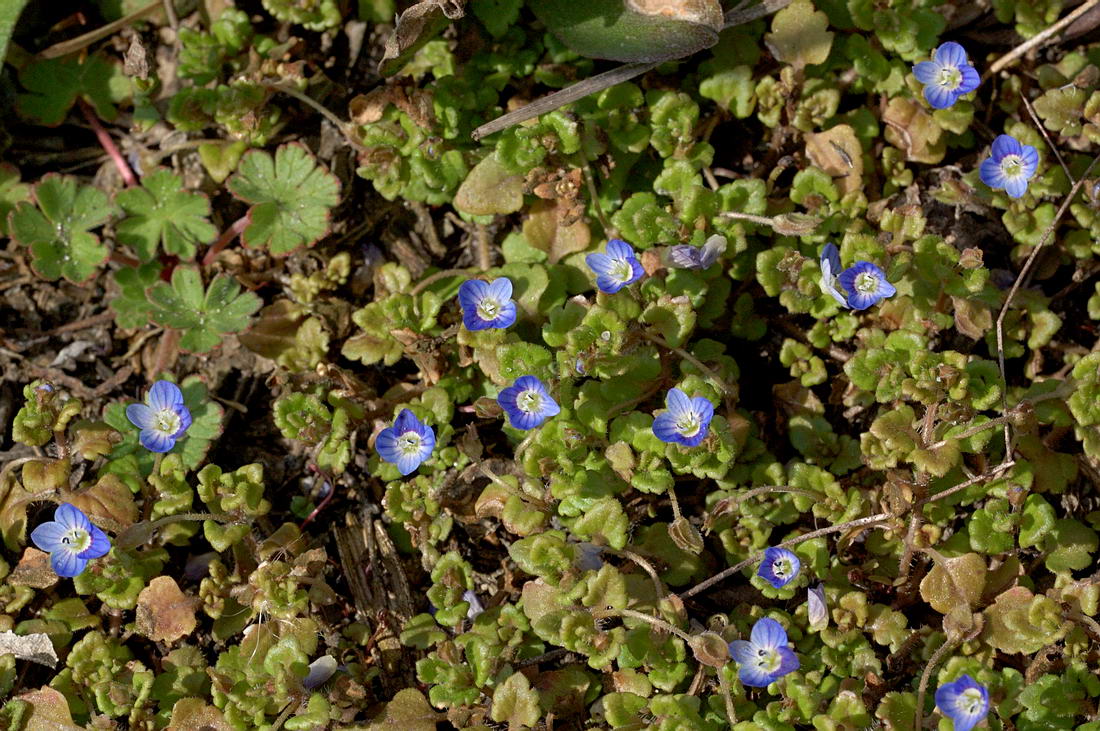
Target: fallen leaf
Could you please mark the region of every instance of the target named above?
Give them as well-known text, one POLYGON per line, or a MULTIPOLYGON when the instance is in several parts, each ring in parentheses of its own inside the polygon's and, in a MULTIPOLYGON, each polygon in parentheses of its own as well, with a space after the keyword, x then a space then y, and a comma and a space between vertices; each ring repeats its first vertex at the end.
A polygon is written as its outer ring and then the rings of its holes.
POLYGON ((863 163, 862 148, 851 126, 843 123, 821 133, 809 133, 805 135, 807 155, 813 164, 830 175, 842 195, 855 191, 862 190, 863 163))
POLYGON ((487 156, 472 169, 458 189, 454 198, 454 207, 463 212, 472 215, 510 214, 521 209, 523 204, 524 176, 507 170, 494 153, 487 156))
POLYGON ((591 241, 591 233, 586 221, 580 220, 562 226, 562 215, 568 207, 560 205, 558 201, 538 200, 531 206, 529 215, 523 226, 523 235, 531 246, 546 253, 550 264, 554 264, 569 254, 585 250, 591 241))
POLYGON ((52 668, 56 668, 58 659, 52 643, 47 634, 43 633, 33 633, 25 635, 18 635, 11 631, 0 632, 0 655, 7 654, 12 654, 18 659, 31 661, 52 668))
POLYGON ((400 70, 415 52, 453 20, 463 17, 465 0, 422 0, 406 10, 397 18, 393 34, 385 43, 384 54, 379 66, 382 76, 390 76, 400 70))
POLYGON ((146 588, 142 590, 137 599, 135 627, 138 633, 154 641, 161 642, 172 642, 191 634, 197 625, 195 614, 196 599, 183 594, 173 578, 166 576, 158 576, 152 580, 146 588))
POLYGON ((20 585, 38 589, 43 589, 52 586, 58 582, 58 577, 51 567, 49 560, 49 554, 32 547, 27 547, 22 557, 6 581, 13 585, 20 585))
POLYGON ((16 699, 30 704, 32 710, 24 717, 22 731, 81 731, 82 727, 73 723, 67 701, 64 695, 58 691, 48 687, 43 688, 16 696, 16 699))

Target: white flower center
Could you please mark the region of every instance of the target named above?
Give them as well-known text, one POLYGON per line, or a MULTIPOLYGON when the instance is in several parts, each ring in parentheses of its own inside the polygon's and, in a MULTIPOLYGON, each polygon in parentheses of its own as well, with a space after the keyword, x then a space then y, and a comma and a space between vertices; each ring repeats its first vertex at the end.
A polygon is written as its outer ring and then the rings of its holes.
POLYGON ((65 533, 61 538, 61 543, 70 551, 76 553, 80 553, 87 549, 91 543, 91 537, 88 532, 78 528, 74 528, 65 533))
POLYGON ((980 690, 976 688, 967 688, 959 697, 958 705, 963 712, 968 715, 974 715, 979 712, 984 704, 980 690))
POLYGON ((962 75, 958 68, 950 66, 945 66, 940 69, 939 74, 938 85, 950 91, 954 91, 961 85, 962 79, 962 75))
POLYGON ((776 672, 781 667, 781 659, 779 651, 762 648, 757 648, 757 658, 755 662, 758 668, 769 674, 776 672))
POLYGON ((1019 155, 1012 154, 1004 156, 1001 161, 1001 168, 1005 176, 1010 178, 1022 176, 1023 174, 1024 164, 1022 159, 1019 155))
POLYGON ((701 427, 701 423, 697 414, 693 411, 689 411, 678 418, 676 422, 676 429, 683 437, 691 437, 696 435, 699 431, 701 427))
POLYGON ((171 409, 166 408, 155 413, 153 420, 153 429, 159 432, 169 435, 173 435, 179 431, 181 424, 180 415, 171 409))
POLYGON ((624 259, 614 259, 610 272, 611 277, 621 282, 627 282, 633 277, 633 269, 630 263, 624 259))
POLYGON ((490 321, 497 318, 502 308, 500 302, 490 297, 484 297, 477 303, 477 315, 483 320, 490 321))
POLYGON ((419 434, 414 431, 408 431, 401 434, 397 439, 397 451, 401 454, 407 456, 415 456, 420 452, 422 440, 419 434))
POLYGON ((772 569, 775 576, 779 578, 785 578, 791 574, 791 564, 789 559, 783 558, 785 559, 780 559, 774 562, 772 569))
POLYGON ((858 275, 855 280, 854 285, 857 291, 862 294, 873 294, 879 290, 879 280, 877 276, 870 273, 865 272, 858 275))
POLYGON ((533 389, 528 389, 519 393, 516 400, 517 408, 528 414, 534 414, 542 411, 542 397, 540 393, 533 389))

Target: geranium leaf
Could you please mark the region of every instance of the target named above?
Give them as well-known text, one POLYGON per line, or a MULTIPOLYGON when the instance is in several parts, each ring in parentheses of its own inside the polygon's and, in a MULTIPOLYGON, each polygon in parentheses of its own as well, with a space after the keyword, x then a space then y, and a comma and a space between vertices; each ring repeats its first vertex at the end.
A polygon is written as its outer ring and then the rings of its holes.
POLYGON ((242 157, 236 174, 229 180, 227 187, 237 197, 253 205, 249 210, 249 224, 241 236, 245 245, 254 248, 265 248, 274 255, 285 255, 302 246, 312 246, 328 233, 330 209, 339 202, 339 180, 316 162, 306 148, 297 144, 282 145, 273 157, 267 152, 255 150, 242 157))
POLYGON ((117 226, 118 242, 131 246, 143 261, 151 261, 156 255, 158 243, 162 245, 164 252, 186 260, 194 259, 198 244, 209 244, 217 236, 217 230, 207 219, 210 213, 210 203, 204 195, 185 191, 180 177, 168 170, 160 169, 143 178, 141 187, 120 191, 116 196, 116 201, 129 216, 117 226))
POLYGON ((178 267, 173 274, 171 284, 159 282, 149 290, 148 297, 153 309, 152 316, 159 325, 184 331, 179 346, 187 351, 199 353, 208 351, 220 344, 222 334, 242 331, 248 326, 250 317, 261 305, 261 299, 249 292, 241 293, 239 284, 231 278, 221 275, 217 276, 205 290, 198 270, 191 267, 178 267))
POLYGON ((75 178, 49 174, 33 189, 37 206, 27 202, 18 203, 9 220, 11 237, 20 243, 29 247, 33 255, 32 268, 42 277, 53 281, 62 277, 77 284, 88 279, 107 258, 109 251, 90 230, 104 224, 116 210, 104 193, 93 187, 78 185, 75 178))
POLYGON ((148 262, 136 268, 130 267, 122 268, 115 272, 114 278, 121 291, 121 295, 111 300, 110 307, 116 314, 115 319, 119 327, 131 329, 141 327, 149 322, 152 307, 146 293, 147 289, 157 282, 161 269, 159 262, 148 262))
POLYGON ((18 95, 17 106, 20 113, 46 126, 57 126, 62 122, 79 97, 89 101, 100 118, 110 121, 118 115, 115 103, 126 98, 130 92, 130 83, 119 66, 97 55, 88 56, 83 62, 75 55, 59 58, 34 61, 20 70, 19 81, 29 93, 18 95))

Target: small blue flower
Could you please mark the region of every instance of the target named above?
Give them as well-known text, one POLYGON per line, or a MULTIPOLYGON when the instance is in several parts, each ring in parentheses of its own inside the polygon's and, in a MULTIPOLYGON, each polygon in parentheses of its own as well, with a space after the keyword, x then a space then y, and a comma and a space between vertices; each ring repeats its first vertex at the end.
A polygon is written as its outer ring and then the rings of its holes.
POLYGON ((731 658, 740 664, 739 678, 743 685, 753 687, 766 687, 779 678, 799 668, 800 663, 796 654, 787 646, 788 642, 787 634, 779 621, 765 617, 758 620, 754 625, 751 632, 750 641, 738 640, 729 643, 729 651, 731 658))
POLYGON ((586 263, 597 276, 596 282, 599 290, 607 294, 616 293, 623 287, 636 281, 643 276, 644 271, 631 246, 621 239, 611 239, 606 246, 606 253, 594 253, 586 256, 586 263))
POLYGON ((518 429, 528 430, 539 426, 547 419, 559 413, 561 409, 549 394, 544 384, 535 376, 528 375, 517 378, 513 385, 502 390, 498 396, 498 403, 507 414, 511 426, 518 429))
POLYGON ((383 429, 378 435, 375 445, 376 450, 383 460, 395 464, 402 475, 407 475, 416 470, 421 463, 428 459, 434 448, 436 440, 433 429, 419 421, 410 409, 403 409, 394 422, 394 426, 383 429))
POLYGON ((814 631, 819 631, 825 628, 828 624, 829 618, 823 584, 819 583, 816 586, 809 588, 807 598, 807 611, 810 629, 814 631))
POLYGON ((131 423, 140 428, 139 440, 142 445, 151 452, 162 453, 170 451, 191 425, 192 419, 190 412, 184 404, 182 392, 177 385, 169 381, 161 380, 154 383, 147 394, 145 403, 130 404, 126 409, 126 416, 131 423))
POLYGON ((678 245, 671 248, 668 254, 669 259, 674 266, 680 268, 704 270, 710 267, 726 249, 727 243, 726 237, 717 234, 709 237, 702 247, 698 248, 690 245, 678 245))
POLYGON ((896 288, 887 280, 884 272, 874 264, 866 261, 860 261, 839 274, 838 279, 840 283, 848 293, 847 305, 855 310, 865 310, 883 299, 893 296, 896 292, 896 288))
POLYGON ((468 602, 469 605, 467 613, 467 619, 473 621, 482 613, 484 612, 484 608, 477 595, 473 590, 466 590, 462 596, 462 600, 468 602))
POLYGON ((964 674, 955 681, 939 687, 935 694, 935 703, 942 713, 953 721, 955 731, 968 731, 985 718, 989 709, 989 697, 987 689, 968 675, 964 674))
POLYGON ((473 331, 494 328, 507 328, 516 321, 516 303, 511 299, 512 291, 512 282, 506 277, 500 277, 488 283, 480 280, 468 280, 459 287, 458 300, 463 312, 463 322, 467 329, 473 331))
POLYGON ((690 398, 678 388, 672 388, 666 398, 667 410, 655 416, 652 428, 653 432, 661 441, 680 444, 689 447, 697 446, 706 438, 714 412, 714 406, 709 400, 703 397, 690 398))
POLYGON ((820 260, 821 278, 820 283, 823 292, 830 295, 844 308, 849 308, 847 300, 837 287, 836 279, 841 269, 841 264, 837 247, 829 242, 822 250, 820 260))
POLYGON ((794 553, 787 549, 779 547, 770 547, 765 550, 763 560, 758 569, 758 575, 766 580, 775 588, 782 588, 795 579, 799 574, 801 565, 800 561, 794 553))
POLYGON ((982 161, 979 170, 979 178, 992 189, 1004 189, 1011 199, 1019 198, 1026 192, 1029 180, 1035 175, 1039 160, 1036 148, 1029 145, 1024 145, 1011 136, 1002 134, 995 139, 991 147, 991 157, 982 161))
POLYGON ((38 548, 49 553, 51 566, 58 576, 68 578, 77 576, 84 570, 89 560, 103 556, 110 550, 110 541, 103 531, 91 523, 84 513, 70 503, 61 503, 54 512, 54 520, 40 524, 31 534, 31 539, 38 548))
POLYGON ((950 108, 963 95, 975 90, 980 82, 980 77, 976 70, 968 61, 966 51, 959 43, 947 42, 937 48, 933 55, 933 60, 917 63, 912 69, 918 81, 925 85, 923 93, 930 105, 936 109, 950 108))

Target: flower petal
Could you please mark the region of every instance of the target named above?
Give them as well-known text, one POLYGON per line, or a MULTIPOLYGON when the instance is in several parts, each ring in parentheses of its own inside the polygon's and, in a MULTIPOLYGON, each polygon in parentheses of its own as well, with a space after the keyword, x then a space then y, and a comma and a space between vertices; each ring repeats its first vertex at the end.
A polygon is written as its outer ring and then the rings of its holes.
POLYGON ((1023 174, 1025 178, 1029 179, 1035 175, 1039 161, 1039 156, 1035 147, 1028 145, 1022 145, 1021 158, 1023 162, 1023 174))
POLYGON ((585 257, 586 263, 591 270, 598 275, 607 275, 610 271, 614 263, 612 259, 609 255, 602 253, 592 253, 585 257))
POLYGON ((671 411, 666 411, 657 415, 654 419, 652 426, 652 430, 655 436, 662 441, 668 443, 681 443, 682 437, 676 427, 676 418, 671 411))
POLYGON ((923 94, 930 105, 935 109, 943 109, 951 107, 957 99, 958 95, 956 91, 950 90, 937 84, 929 84, 924 87, 923 94))
POLYGON ((488 291, 489 295, 503 303, 512 298, 513 289, 513 285, 511 281, 508 277, 499 277, 491 282, 488 287, 488 291))
POLYGON ((405 477, 415 471, 423 461, 419 454, 403 454, 398 457, 395 463, 400 473, 405 477))
POLYGON ((175 445, 175 438, 158 430, 150 428, 146 428, 141 430, 139 434, 139 442, 147 449, 151 452, 158 453, 164 453, 170 451, 175 445))
POLYGON ((739 678, 742 684, 749 687, 766 687, 774 681, 774 677, 752 662, 740 664, 739 673, 739 678))
POLYGON ((840 271, 842 267, 838 249, 835 244, 829 242, 822 249, 820 257, 820 265, 822 273, 833 276, 840 271))
POLYGON ((59 577, 70 578, 77 576, 83 571, 87 563, 87 560, 79 558, 77 554, 66 547, 51 553, 50 558, 51 567, 59 577))
POLYGON ((960 95, 974 91, 980 84, 980 76, 973 66, 968 65, 960 67, 962 78, 959 86, 955 92, 960 95))
POLYGON ((409 431, 413 431, 419 434, 421 423, 410 409, 405 408, 399 413, 394 422, 394 431, 399 435, 409 431))
POLYGON ((169 381, 163 380, 155 382, 148 393, 146 401, 154 411, 159 411, 165 409, 170 409, 174 410, 184 403, 182 392, 177 385, 169 381))
POLYGON ((180 420, 180 427, 172 436, 177 439, 183 436, 192 423, 192 417, 190 412, 185 406, 181 405, 175 410, 180 420))
POLYGON ((933 57, 936 62, 943 66, 948 66, 959 68, 967 63, 967 55, 965 49, 959 44, 951 40, 940 45, 936 50, 933 57))
POLYGON ((478 304, 488 291, 489 285, 485 282, 481 280, 468 280, 460 285, 457 298, 465 316, 468 312, 476 317, 476 309, 478 304))
POLYGON ((780 665, 772 674, 773 681, 796 670, 800 667, 800 662, 795 652, 788 647, 781 647, 776 649, 780 657, 780 665))
POLYGON ((596 280, 597 286, 600 291, 606 294, 613 294, 617 292, 625 286, 626 282, 607 274, 600 274, 596 280))
POLYGON ((633 258, 629 260, 631 266, 632 272, 630 279, 625 284, 631 284, 639 280, 646 273, 639 260, 633 258))
POLYGON ((503 303, 498 315, 490 324, 491 327, 503 329, 509 327, 514 324, 517 318, 517 311, 515 301, 509 299, 503 303))
POLYGON ((877 294, 871 293, 850 293, 847 302, 849 307, 855 311, 859 311, 867 309, 877 303, 880 298, 877 294))
POLYGON ((729 651, 731 658, 735 661, 743 664, 752 661, 756 656, 756 652, 752 643, 744 640, 736 640, 728 644, 729 651))
POLYGON ((49 521, 41 524, 33 530, 30 537, 35 546, 43 551, 52 553, 52 552, 66 548, 61 539, 69 533, 68 529, 60 523, 53 521, 49 521))
POLYGON ((1001 165, 996 162, 994 158, 990 157, 982 161, 979 168, 979 176, 982 182, 993 189, 1003 189, 1005 185, 1006 179, 1001 165))
POLYGON ((1009 197, 1015 199, 1022 197, 1026 193, 1028 185, 1028 180, 1022 175, 1015 175, 1010 177, 1006 175, 1004 188, 1009 197))
POLYGON ((635 253, 632 247, 627 243, 620 239, 611 239, 606 246, 606 252, 608 256, 614 259, 630 259, 635 257, 635 253))
POLYGON ((135 403, 126 406, 126 415, 128 419, 132 424, 140 429, 144 429, 148 428, 153 424, 154 412, 152 408, 146 404, 142 403, 135 403))
POLYGON ((671 248, 668 253, 668 260, 676 267, 681 268, 698 269, 703 268, 703 253, 695 247, 688 245, 678 245, 671 248))
POLYGON ((692 401, 683 391, 678 388, 671 388, 666 397, 666 406, 672 414, 674 418, 678 419, 690 412, 692 407, 692 401))
POLYGON ((85 532, 90 530, 91 524, 86 515, 76 507, 69 503, 62 503, 56 508, 53 519, 67 530, 79 530, 85 532))
POLYGON ((400 455, 397 450, 396 443, 398 434, 394 427, 388 427, 381 431, 375 441, 375 450, 384 461, 391 463, 396 463, 400 455))
POLYGON ((99 528, 91 523, 89 533, 91 540, 88 547, 77 555, 84 560, 98 558, 108 553, 111 547, 110 541, 106 534, 99 528))
POLYGON ((991 146, 991 152, 993 159, 999 163, 1006 155, 1022 155, 1023 152, 1021 143, 1013 137, 1008 135, 1002 134, 995 139, 991 146))
POLYGON ((756 647, 771 650, 787 646, 788 639, 786 631, 778 621, 768 617, 763 617, 756 622, 751 631, 751 641, 756 647))
POLYGON ((935 62, 929 61, 924 61, 918 63, 913 66, 913 72, 916 79, 923 84, 931 84, 935 83, 938 77, 941 66, 935 62))

